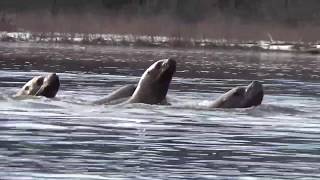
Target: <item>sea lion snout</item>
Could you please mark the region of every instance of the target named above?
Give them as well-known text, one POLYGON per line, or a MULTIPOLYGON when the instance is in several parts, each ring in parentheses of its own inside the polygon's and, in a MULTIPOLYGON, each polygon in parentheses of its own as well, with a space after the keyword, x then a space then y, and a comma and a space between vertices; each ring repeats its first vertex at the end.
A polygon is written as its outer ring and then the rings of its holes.
POLYGON ((169 58, 165 61, 164 62, 165 66, 171 66, 169 67, 173 66, 171 67, 176 67, 176 61, 174 60, 175 59, 169 58))
POLYGON ((259 92, 263 91, 263 87, 262 83, 258 82, 260 81, 255 81, 255 80, 253 81, 247 86, 246 91, 247 93, 251 91, 259 92))
POLYGON ((59 83, 60 85, 59 81, 60 83, 58 75, 56 73, 52 73, 48 75, 47 74, 45 81, 48 83, 53 83, 58 84, 59 83))
POLYGON ((263 87, 262 83, 261 83, 258 81, 254 81, 248 85, 246 89, 246 98, 245 107, 255 106, 260 105, 263 99, 264 94, 263 87))
POLYGON ((38 96, 44 96, 48 98, 52 98, 55 97, 59 89, 60 85, 60 81, 58 75, 55 73, 51 73, 46 76, 45 77, 43 84, 39 90, 35 95, 38 96))
POLYGON ((51 73, 47 76, 50 78, 57 78, 58 77, 56 73, 51 73))
POLYGON ((165 60, 164 60, 162 64, 163 70, 166 71, 171 70, 169 71, 175 72, 176 68, 176 61, 174 59, 170 58, 169 58, 165 60))

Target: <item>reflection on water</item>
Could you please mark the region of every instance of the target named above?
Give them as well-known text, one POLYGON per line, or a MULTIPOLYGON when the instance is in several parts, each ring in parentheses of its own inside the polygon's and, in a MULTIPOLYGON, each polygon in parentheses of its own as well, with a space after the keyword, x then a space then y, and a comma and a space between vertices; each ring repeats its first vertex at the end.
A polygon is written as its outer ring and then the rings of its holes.
POLYGON ((274 179, 319 178, 320 168, 320 112, 320 82, 319 57, 294 54, 264 53, 241 51, 173 50, 161 49, 112 48, 93 46, 61 46, 38 44, 1 44, 0 51, 0 179, 68 179, 198 179, 233 178, 237 179, 258 178, 274 179), (173 106, 140 105, 112 106, 94 106, 89 103, 106 95, 115 88, 128 83, 136 83, 146 67, 156 60, 173 56, 179 64, 168 95, 173 106), (262 107, 246 109, 218 109, 212 110, 196 108, 196 104, 204 100, 213 99, 234 86, 247 84, 252 80, 261 80, 265 86, 265 96, 262 107), (37 98, 18 100, 10 98, 25 82, 34 76, 45 72, 57 72, 61 80, 61 89, 56 99, 37 98))

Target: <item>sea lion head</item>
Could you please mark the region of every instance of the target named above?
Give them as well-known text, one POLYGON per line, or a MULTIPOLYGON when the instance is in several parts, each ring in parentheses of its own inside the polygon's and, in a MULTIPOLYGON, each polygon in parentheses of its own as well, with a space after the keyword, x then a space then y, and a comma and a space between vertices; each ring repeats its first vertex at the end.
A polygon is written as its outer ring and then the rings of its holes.
POLYGON ((217 108, 245 108, 253 106, 257 106, 260 105, 263 99, 264 94, 263 89, 263 87, 261 83, 257 81, 254 81, 245 87, 239 86, 241 87, 236 87, 230 90, 221 96, 215 101, 210 105, 210 107, 217 108))
POLYGON ((131 98, 130 97, 129 102, 138 103, 154 104, 158 104, 165 99, 171 81, 174 74, 176 70, 176 62, 174 59, 170 58, 168 59, 158 60, 158 61, 154 63, 145 71, 141 77, 137 87, 131 98))
POLYGON ((245 96, 243 104, 243 107, 246 107, 257 106, 261 104, 263 99, 264 93, 263 89, 263 85, 258 81, 254 81, 248 85, 245 90, 245 96))
POLYGON ((48 98, 52 98, 55 97, 59 89, 60 85, 59 77, 54 73, 52 73, 45 76, 37 76, 33 78, 25 84, 22 88, 17 94, 17 96, 25 95, 34 96, 43 96, 48 98))

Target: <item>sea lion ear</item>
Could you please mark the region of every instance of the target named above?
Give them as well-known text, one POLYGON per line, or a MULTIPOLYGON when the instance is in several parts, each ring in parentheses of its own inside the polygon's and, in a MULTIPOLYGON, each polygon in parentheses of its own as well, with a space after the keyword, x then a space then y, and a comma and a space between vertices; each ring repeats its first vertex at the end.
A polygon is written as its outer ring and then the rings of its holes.
POLYGON ((41 77, 37 79, 36 82, 37 85, 40 86, 43 84, 44 79, 45 78, 41 77))

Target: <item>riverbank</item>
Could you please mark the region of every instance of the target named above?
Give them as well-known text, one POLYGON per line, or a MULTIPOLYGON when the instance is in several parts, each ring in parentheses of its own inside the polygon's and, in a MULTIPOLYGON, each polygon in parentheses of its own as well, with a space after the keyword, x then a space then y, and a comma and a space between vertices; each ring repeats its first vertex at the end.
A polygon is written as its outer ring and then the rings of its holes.
POLYGON ((296 42, 274 41, 271 36, 269 41, 243 41, 235 40, 215 39, 201 38, 201 39, 177 37, 155 36, 125 34, 95 34, 91 33, 87 34, 83 33, 44 33, 22 32, 0 32, 0 42, 33 42, 37 43, 41 42, 52 43, 60 43, 94 45, 119 46, 149 47, 183 48, 198 48, 213 49, 217 48, 226 49, 240 49, 249 50, 272 51, 290 52, 299 53, 320 54, 320 42, 314 43, 296 42))

